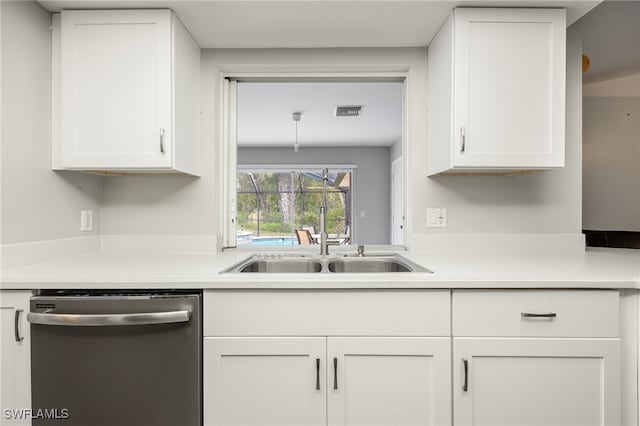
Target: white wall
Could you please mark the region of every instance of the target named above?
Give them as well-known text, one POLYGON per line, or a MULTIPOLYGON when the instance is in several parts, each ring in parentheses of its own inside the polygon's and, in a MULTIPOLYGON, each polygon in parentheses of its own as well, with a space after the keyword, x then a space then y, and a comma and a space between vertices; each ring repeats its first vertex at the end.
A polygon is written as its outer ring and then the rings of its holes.
POLYGON ((640 97, 584 97, 584 104, 583 203, 583 224, 585 230, 640 231, 640 97))
POLYGON ((427 48, 286 49, 203 49, 202 54, 201 86, 202 90, 202 179, 178 177, 147 177, 105 178, 103 188, 103 234, 186 234, 217 235, 221 234, 221 145, 222 133, 220 115, 222 104, 221 87, 221 72, 230 71, 286 70, 303 72, 311 70, 332 71, 357 70, 372 66, 380 70, 406 69, 408 77, 407 94, 409 128, 407 133, 408 195, 410 202, 408 232, 415 243, 423 236, 438 234, 551 233, 580 235, 581 229, 581 61, 580 35, 570 31, 567 49, 568 53, 566 167, 561 170, 514 177, 426 177, 427 133, 427 48), (425 211, 428 206, 448 207, 449 227, 445 229, 425 228, 425 211))
POLYGON ((583 95, 586 97, 636 97, 636 98, 640 97, 640 72, 597 82, 594 83, 586 84, 583 87, 583 95))
POLYGON ((353 164, 357 166, 354 179, 355 187, 353 202, 354 239, 353 244, 389 244, 390 224, 390 166, 389 147, 333 147, 329 148, 309 147, 301 147, 297 153, 291 148, 238 148, 238 164, 260 164, 264 165, 275 164, 293 164, 306 165, 316 164, 322 167, 326 164, 353 164), (361 211, 365 211, 365 217, 361 218, 361 211))
POLYGON ((72 172, 51 172, 51 45, 51 15, 37 3, 29 1, 1 1, 0 5, 1 11, 1 62, 2 72, 1 122, 1 210, 0 243, 5 244, 83 236, 99 233, 100 178, 72 172), (83 233, 79 231, 80 209, 92 209, 94 213, 94 233, 83 233))

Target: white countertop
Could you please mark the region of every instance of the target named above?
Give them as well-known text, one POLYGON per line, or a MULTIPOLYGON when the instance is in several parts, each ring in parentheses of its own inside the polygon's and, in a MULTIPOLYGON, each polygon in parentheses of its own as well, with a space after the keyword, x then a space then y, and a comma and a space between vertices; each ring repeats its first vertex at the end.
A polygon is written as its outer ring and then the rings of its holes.
POLYGON ((272 289, 343 288, 631 288, 640 289, 640 251, 619 249, 590 249, 581 253, 456 253, 400 252, 405 257, 433 271, 433 273, 298 273, 276 274, 242 273, 219 274, 225 269, 251 255, 248 251, 228 251, 217 253, 97 253, 2 270, 0 288, 5 289, 72 288, 199 288, 208 289, 259 288, 272 289))

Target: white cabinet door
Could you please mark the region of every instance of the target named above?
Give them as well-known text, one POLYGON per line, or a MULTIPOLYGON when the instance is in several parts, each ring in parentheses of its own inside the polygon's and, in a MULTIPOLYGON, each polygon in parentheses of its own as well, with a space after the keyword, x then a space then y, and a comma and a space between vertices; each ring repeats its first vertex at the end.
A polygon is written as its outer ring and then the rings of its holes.
POLYGON ((475 8, 456 8, 428 47, 428 98, 429 128, 428 175, 444 173, 511 173, 521 171, 564 167, 565 141, 566 20, 566 11, 561 9, 475 8))
POLYGON ((31 409, 30 343, 30 329, 26 319, 26 314, 29 310, 29 299, 32 294, 28 291, 0 291, 0 401, 1 405, 0 420, 0 425, 30 425, 31 421, 25 410, 31 409))
POLYGON ((450 338, 402 337, 328 337, 328 416, 330 425, 451 425, 450 348, 450 338))
POLYGON ((206 337, 203 344, 204 398, 204 425, 297 425, 326 425, 326 362, 326 338, 322 337, 255 337, 222 338, 206 337))
POLYGON ((596 426, 614 426, 620 424, 620 339, 555 339, 519 338, 454 338, 453 376, 454 414, 454 425, 519 426, 596 426))
POLYGON ((168 168, 172 166, 172 47, 171 28, 172 16, 170 10, 101 10, 97 11, 63 11, 61 21, 61 110, 62 166, 66 168, 109 169, 168 168))
POLYGON ((457 167, 495 167, 514 168, 559 167, 564 165, 565 65, 565 28, 564 10, 504 9, 473 9, 457 8, 454 13, 455 24, 454 49, 454 138, 460 142, 454 145, 454 162, 457 167))

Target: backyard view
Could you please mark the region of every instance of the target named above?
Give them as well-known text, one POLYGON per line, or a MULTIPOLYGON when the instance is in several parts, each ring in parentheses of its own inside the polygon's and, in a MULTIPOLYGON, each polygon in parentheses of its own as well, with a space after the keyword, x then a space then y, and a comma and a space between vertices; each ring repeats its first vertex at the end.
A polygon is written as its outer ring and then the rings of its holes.
MULTIPOLYGON (((294 229, 307 229, 313 235, 320 231, 319 211, 322 204, 322 169, 299 170, 239 170, 237 176, 237 203, 238 243, 269 244, 297 244, 294 229)), ((330 171, 327 187, 327 232, 331 234, 349 234, 351 221, 351 193, 352 171, 330 171)))

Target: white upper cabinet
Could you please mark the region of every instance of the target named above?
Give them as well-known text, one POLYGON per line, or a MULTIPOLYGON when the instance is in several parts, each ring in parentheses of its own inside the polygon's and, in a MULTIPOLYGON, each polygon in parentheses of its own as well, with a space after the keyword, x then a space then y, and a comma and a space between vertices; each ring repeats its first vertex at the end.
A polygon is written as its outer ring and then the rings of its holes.
POLYGON ((88 11, 62 11, 60 17, 59 38, 54 36, 54 55, 59 45, 59 65, 54 57, 54 77, 59 75, 59 97, 54 87, 54 109, 59 105, 59 116, 54 114, 54 168, 96 171, 155 172, 180 172, 198 175, 199 119, 199 88, 200 48, 178 19, 170 10, 92 10, 88 11))
POLYGON ((566 46, 566 12, 562 9, 532 9, 456 8, 430 45, 428 52, 428 94, 429 124, 428 174, 453 173, 516 172, 564 167, 566 46))

